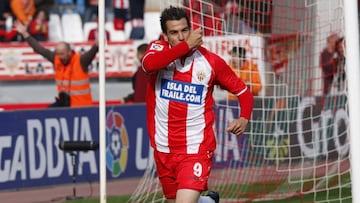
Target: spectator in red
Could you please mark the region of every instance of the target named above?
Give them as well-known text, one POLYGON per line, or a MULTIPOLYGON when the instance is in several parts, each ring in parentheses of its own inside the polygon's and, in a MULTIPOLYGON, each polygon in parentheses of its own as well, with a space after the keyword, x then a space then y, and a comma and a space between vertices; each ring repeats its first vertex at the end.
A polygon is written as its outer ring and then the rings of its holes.
POLYGON ((46 12, 43 10, 38 10, 35 15, 35 16, 31 21, 28 29, 31 36, 32 36, 38 41, 48 41, 48 37, 49 29, 48 21, 46 17, 46 12))
POLYGON ((145 102, 147 81, 149 80, 149 75, 147 74, 142 70, 141 61, 146 50, 148 46, 149 45, 145 43, 140 45, 137 48, 137 53, 138 65, 139 63, 137 70, 133 76, 132 79, 132 85, 134 92, 125 97, 120 99, 122 103, 143 103, 145 102))
POLYGON ((189 0, 184 2, 185 7, 190 8, 191 14, 187 8, 188 15, 191 19, 190 18, 192 25, 192 29, 197 30, 195 29, 202 28, 204 31, 204 36, 217 36, 223 34, 223 20, 220 14, 223 12, 223 8, 225 1, 207 0, 203 1, 197 0, 189 0))
MULTIPOLYGON (((90 30, 88 37, 88 41, 90 41, 97 40, 98 38, 98 28, 93 28, 95 29, 90 30)), ((107 40, 110 40, 110 35, 109 31, 106 30, 106 36, 105 36, 107 40)))
MULTIPOLYGON (((88 41, 90 41, 97 40, 98 38, 98 27, 95 28, 91 30, 90 31, 88 35, 88 41)), ((108 40, 110 40, 110 32, 107 30, 105 30, 105 36, 106 40, 110 41, 108 40)), ((98 19, 96 21, 98 24, 98 19)))
POLYGON ((346 78, 345 63, 346 59, 345 48, 345 39, 344 37, 340 37, 336 42, 336 46, 335 51, 337 56, 336 58, 337 72, 338 76, 337 81, 338 90, 341 91, 341 90, 345 90, 346 78))
POLYGON ((335 58, 335 54, 336 42, 339 38, 337 34, 331 34, 331 35, 327 37, 327 44, 326 46, 321 53, 320 58, 320 65, 322 69, 323 76, 323 96, 325 97, 330 92, 334 77, 337 71, 337 66, 335 58))
POLYGON ((0 28, 0 42, 6 42, 13 41, 16 37, 17 35, 17 31, 14 29, 13 29, 10 31, 1 30, 0 28))

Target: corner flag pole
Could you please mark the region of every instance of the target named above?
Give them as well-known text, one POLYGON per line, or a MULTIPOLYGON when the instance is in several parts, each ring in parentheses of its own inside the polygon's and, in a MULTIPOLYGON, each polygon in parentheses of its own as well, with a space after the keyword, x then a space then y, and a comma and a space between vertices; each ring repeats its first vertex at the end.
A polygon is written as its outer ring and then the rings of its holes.
POLYGON ((99 168, 100 182, 100 203, 106 203, 106 164, 105 160, 106 156, 106 136, 105 131, 106 133, 105 125, 106 115, 105 92, 105 25, 105 5, 104 1, 98 1, 98 32, 99 54, 99 85, 99 144, 100 142, 99 150, 100 170, 99 168))

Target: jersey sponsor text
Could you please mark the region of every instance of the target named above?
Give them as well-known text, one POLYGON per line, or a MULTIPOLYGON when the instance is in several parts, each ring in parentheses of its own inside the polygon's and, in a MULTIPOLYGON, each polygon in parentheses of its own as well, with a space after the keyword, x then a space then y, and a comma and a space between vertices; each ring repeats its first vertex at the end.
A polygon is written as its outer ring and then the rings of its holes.
POLYGON ((203 87, 204 86, 200 85, 188 83, 163 79, 162 78, 160 97, 165 99, 192 104, 197 104, 197 105, 201 104, 202 99, 203 87))

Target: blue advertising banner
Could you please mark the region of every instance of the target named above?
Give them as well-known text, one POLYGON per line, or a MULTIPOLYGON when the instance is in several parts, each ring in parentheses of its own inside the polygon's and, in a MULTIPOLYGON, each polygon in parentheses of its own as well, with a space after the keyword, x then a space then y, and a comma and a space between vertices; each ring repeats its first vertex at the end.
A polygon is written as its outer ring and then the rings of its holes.
MULTIPOLYGON (((330 97, 323 104, 320 97, 294 97, 278 100, 267 98, 255 99, 254 108, 248 130, 242 136, 236 136, 226 131, 226 127, 231 121, 239 116, 238 103, 221 101, 214 106, 215 118, 214 128, 217 139, 217 145, 213 165, 213 169, 255 167, 284 163, 288 165, 297 163, 306 160, 318 159, 335 160, 342 157, 346 157, 349 152, 347 101, 345 96, 330 97)), ((72 183, 73 167, 73 158, 75 158, 76 177, 78 182, 99 182, 99 150, 75 152, 75 157, 59 148, 59 143, 63 141, 99 141, 99 111, 97 107, 88 108, 54 109, 27 111, 5 111, 0 113, 0 190, 6 190, 64 184, 72 183)), ((145 170, 152 155, 146 125, 145 104, 108 106, 106 110, 106 158, 107 176, 108 180, 143 176, 145 170)))
MULTIPOLYGON (((95 107, 88 108, 54 109, 28 111, 0 112, 0 190, 4 190, 71 183, 73 172, 72 157, 76 162, 76 177, 78 182, 99 181, 99 150, 87 151, 76 151, 73 158, 69 152, 62 151, 58 146, 61 141, 99 141, 99 110, 95 107)), ((148 137, 146 129, 145 104, 140 105, 118 106, 107 107, 106 117, 106 153, 107 179, 113 179, 128 177, 142 176, 147 164, 150 151, 148 137)))

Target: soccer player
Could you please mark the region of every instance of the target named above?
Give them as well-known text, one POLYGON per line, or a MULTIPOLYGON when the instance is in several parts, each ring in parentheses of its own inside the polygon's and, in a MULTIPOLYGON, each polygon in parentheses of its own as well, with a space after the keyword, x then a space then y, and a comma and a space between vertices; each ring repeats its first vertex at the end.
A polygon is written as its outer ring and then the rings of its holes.
POLYGON ((242 80, 238 78, 225 61, 215 54, 202 47, 202 30, 191 30, 188 16, 182 8, 170 7, 162 11, 160 21, 163 34, 163 40, 154 41, 150 43, 142 61, 144 71, 151 74, 147 89, 147 95, 146 100, 148 129, 151 145, 154 149, 154 156, 158 174, 164 194, 170 203, 219 202, 219 194, 210 190, 207 196, 200 196, 201 192, 208 190, 208 183, 216 142, 215 134, 213 130, 214 116, 213 108, 214 102, 212 95, 214 86, 218 85, 236 95, 241 107, 241 115, 227 126, 227 131, 240 136, 246 128, 253 108, 253 97, 249 90, 242 80))

